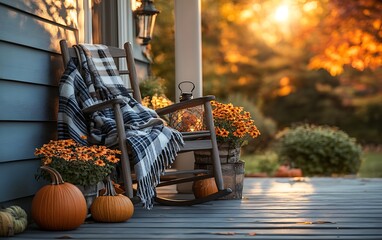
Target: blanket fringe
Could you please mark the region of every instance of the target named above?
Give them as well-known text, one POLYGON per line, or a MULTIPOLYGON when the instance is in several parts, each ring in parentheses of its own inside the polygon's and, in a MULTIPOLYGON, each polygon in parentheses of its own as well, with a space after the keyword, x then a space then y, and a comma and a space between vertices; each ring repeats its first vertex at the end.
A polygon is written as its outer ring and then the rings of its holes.
POLYGON ((154 198, 156 195, 156 190, 151 186, 157 186, 160 182, 160 176, 164 174, 165 169, 169 168, 174 161, 180 148, 179 142, 183 146, 183 139, 179 135, 174 132, 171 136, 170 142, 173 143, 168 145, 161 153, 158 158, 151 167, 149 173, 144 177, 138 181, 138 187, 137 196, 140 197, 143 207, 149 210, 153 208, 154 202, 154 198))

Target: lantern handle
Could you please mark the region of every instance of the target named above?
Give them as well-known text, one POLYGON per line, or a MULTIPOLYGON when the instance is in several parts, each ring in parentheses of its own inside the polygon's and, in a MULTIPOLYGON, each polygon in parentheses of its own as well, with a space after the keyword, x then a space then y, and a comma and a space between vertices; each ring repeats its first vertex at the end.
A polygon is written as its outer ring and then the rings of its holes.
POLYGON ((182 85, 180 84, 187 83, 191 83, 192 84, 192 88, 190 92, 194 92, 193 91, 195 88, 195 84, 193 82, 189 81, 182 81, 184 82, 180 82, 178 85, 178 87, 182 94, 183 92, 180 86, 182 85))

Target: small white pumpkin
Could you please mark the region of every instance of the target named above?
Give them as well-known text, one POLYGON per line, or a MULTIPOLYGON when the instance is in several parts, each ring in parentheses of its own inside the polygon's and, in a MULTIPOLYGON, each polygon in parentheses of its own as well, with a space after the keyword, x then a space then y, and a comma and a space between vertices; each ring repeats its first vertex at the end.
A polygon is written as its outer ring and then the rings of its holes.
POLYGON ((10 213, 4 211, 0 211, 0 237, 4 237, 13 236, 14 234, 13 218, 10 213))
POLYGON ((23 232, 26 228, 28 223, 27 218, 27 214, 24 209, 19 206, 14 205, 4 209, 4 211, 10 213, 13 218, 14 229, 14 233, 17 234, 23 232))

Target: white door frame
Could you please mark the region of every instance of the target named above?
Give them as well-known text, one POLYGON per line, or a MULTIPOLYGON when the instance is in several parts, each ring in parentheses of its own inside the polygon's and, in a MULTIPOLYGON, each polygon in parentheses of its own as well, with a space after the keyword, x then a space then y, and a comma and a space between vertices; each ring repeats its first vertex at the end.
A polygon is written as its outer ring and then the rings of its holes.
POLYGON ((78 43, 92 43, 92 0, 81 0, 83 1, 78 1, 77 12, 77 16, 78 24, 77 29, 78 27, 78 43))

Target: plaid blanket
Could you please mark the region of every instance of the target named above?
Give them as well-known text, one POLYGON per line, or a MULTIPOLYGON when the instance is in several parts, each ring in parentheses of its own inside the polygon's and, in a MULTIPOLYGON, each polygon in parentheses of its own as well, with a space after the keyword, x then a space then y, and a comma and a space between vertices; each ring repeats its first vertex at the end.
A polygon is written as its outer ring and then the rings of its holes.
POLYGON ((111 146, 117 144, 117 133, 113 110, 107 109, 93 113, 90 118, 84 116, 82 109, 103 101, 115 98, 122 98, 125 104, 121 105, 125 127, 126 138, 132 153, 132 160, 138 183, 137 195, 141 198, 144 207, 148 209, 152 208, 155 195, 155 187, 159 182, 160 176, 164 171, 174 160, 183 142, 181 134, 177 131, 163 125, 155 111, 143 106, 130 96, 125 87, 107 47, 100 45, 84 45, 76 46, 80 56, 82 68, 78 70, 73 58, 69 63, 60 81, 59 90, 58 135, 59 139, 71 138, 84 145, 88 144, 81 136, 91 135, 91 139, 95 140, 97 144, 111 146), (147 124, 154 121, 156 125, 140 129, 141 124, 147 124))

